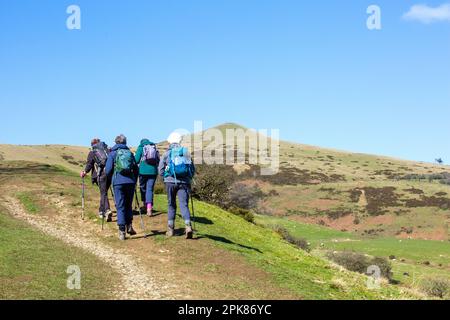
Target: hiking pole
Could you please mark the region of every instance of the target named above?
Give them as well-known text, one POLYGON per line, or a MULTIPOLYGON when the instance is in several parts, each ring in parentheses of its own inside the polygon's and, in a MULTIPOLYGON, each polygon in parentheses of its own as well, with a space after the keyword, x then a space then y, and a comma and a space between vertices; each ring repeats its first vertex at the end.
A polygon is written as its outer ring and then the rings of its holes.
POLYGON ((104 223, 105 217, 105 213, 103 213, 102 216, 102 222, 101 229, 103 232, 104 228, 104 223))
POLYGON ((140 217, 141 230, 144 232, 144 237, 145 235, 145 227, 144 222, 142 216, 142 214, 138 198, 137 192, 136 190, 135 195, 136 203, 137 205, 140 217))
POLYGON ((111 186, 110 185, 110 190, 114 204, 116 208, 117 211, 117 208, 115 200, 115 196, 113 191, 113 187, 111 186))
POLYGON ((135 189, 135 199, 136 201, 135 206, 135 210, 136 208, 139 209, 139 213, 140 211, 140 204, 138 198, 137 192, 135 189), (137 204, 137 208, 136 206, 137 204))
POLYGON ((84 219, 85 203, 85 180, 83 176, 82 178, 82 212, 81 217, 83 221, 84 219))
POLYGON ((192 215, 193 229, 195 232, 195 218, 194 203, 192 195, 192 191, 190 192, 191 198, 192 215))

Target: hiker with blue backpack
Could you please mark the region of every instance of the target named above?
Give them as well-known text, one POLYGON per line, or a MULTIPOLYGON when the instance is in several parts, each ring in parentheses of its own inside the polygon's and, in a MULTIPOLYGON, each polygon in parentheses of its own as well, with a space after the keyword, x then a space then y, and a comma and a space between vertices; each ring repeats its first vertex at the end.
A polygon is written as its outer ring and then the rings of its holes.
POLYGON ((146 207, 140 208, 141 212, 145 211, 150 218, 153 214, 153 209, 154 187, 158 174, 158 168, 160 157, 156 144, 147 139, 142 139, 138 148, 135 155, 135 160, 139 167, 139 181, 141 197, 142 202, 146 207))
POLYGON ((191 215, 189 209, 189 200, 191 189, 191 182, 195 172, 195 167, 193 163, 189 152, 187 148, 181 146, 182 136, 178 132, 174 132, 168 136, 169 147, 160 161, 158 169, 160 175, 163 177, 166 188, 168 200, 168 229, 166 235, 171 238, 174 234, 175 220, 177 206, 176 201, 178 196, 181 214, 185 223, 185 233, 186 239, 192 239, 193 235, 193 230, 191 224, 191 215))
POLYGON ((105 169, 109 151, 108 146, 98 138, 91 139, 91 150, 88 155, 85 168, 80 175, 82 179, 90 172, 92 172, 91 179, 93 184, 99 185, 100 195, 99 218, 103 219, 106 218, 107 222, 112 221, 112 212, 110 209, 110 205, 108 197, 108 191, 110 187, 111 182, 108 178, 105 169))
POLYGON ((119 240, 126 240, 126 234, 135 235, 136 233, 132 226, 133 216, 132 204, 138 175, 138 167, 133 154, 127 146, 127 138, 123 135, 119 135, 115 140, 116 145, 112 148, 110 153, 109 153, 105 168, 107 176, 111 178, 114 191, 115 202, 117 210, 117 222, 119 229, 119 240))

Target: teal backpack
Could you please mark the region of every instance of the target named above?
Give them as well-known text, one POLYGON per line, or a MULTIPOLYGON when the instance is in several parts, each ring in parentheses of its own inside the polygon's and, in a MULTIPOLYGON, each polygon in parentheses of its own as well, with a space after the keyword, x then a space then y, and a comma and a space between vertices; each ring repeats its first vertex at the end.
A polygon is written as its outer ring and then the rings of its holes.
POLYGON ((176 179, 180 178, 185 179, 191 179, 195 173, 195 169, 191 158, 187 148, 179 146, 181 147, 176 147, 171 149, 169 157, 169 163, 166 171, 164 176, 171 176, 176 179))
POLYGON ((133 171, 134 159, 133 155, 130 150, 126 149, 119 149, 116 154, 115 163, 115 172, 125 176, 129 176, 132 175, 133 171))

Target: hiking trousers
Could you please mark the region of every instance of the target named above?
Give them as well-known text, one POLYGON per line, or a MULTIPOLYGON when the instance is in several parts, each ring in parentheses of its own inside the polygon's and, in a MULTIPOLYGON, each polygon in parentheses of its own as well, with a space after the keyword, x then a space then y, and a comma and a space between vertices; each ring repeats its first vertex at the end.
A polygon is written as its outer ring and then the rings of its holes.
POLYGON ((190 213, 189 208, 189 197, 191 188, 189 184, 173 183, 166 183, 166 188, 168 200, 168 225, 172 227, 174 226, 174 222, 176 214, 177 205, 176 201, 177 197, 178 197, 181 214, 184 220, 186 225, 190 225, 191 221, 190 213))
POLYGON ((110 184, 106 175, 102 175, 98 180, 98 183, 100 191, 100 201, 99 212, 104 213, 106 213, 109 209, 110 211, 110 205, 108 195, 108 191, 110 187, 110 184))
POLYGON ((117 212, 117 224, 120 230, 125 231, 125 225, 131 224, 133 219, 133 213, 132 206, 135 189, 135 184, 121 184, 119 185, 114 185, 114 193, 117 212))
POLYGON ((155 175, 139 175, 139 181, 141 197, 142 203, 145 204, 151 203, 153 206, 154 191, 154 187, 156 182, 157 176, 155 175))

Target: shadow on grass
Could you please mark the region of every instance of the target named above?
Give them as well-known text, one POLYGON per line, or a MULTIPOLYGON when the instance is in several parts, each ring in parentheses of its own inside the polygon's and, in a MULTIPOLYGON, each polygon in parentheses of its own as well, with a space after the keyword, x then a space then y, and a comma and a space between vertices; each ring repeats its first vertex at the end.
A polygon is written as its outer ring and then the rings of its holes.
POLYGON ((224 237, 220 236, 211 235, 207 234, 200 234, 202 235, 198 235, 195 239, 200 239, 205 238, 216 241, 221 242, 227 244, 235 245, 245 249, 251 250, 255 251, 259 253, 262 253, 262 251, 256 248, 249 246, 244 245, 237 243, 234 242, 224 237))
POLYGON ((151 232, 146 231, 146 233, 143 233, 139 232, 139 234, 134 236, 129 237, 129 239, 133 240, 144 239, 156 236, 165 234, 165 232, 154 230, 149 231, 151 232))
POLYGON ((195 217, 195 223, 205 224, 208 225, 212 225, 214 224, 213 221, 207 218, 203 217, 195 217))

